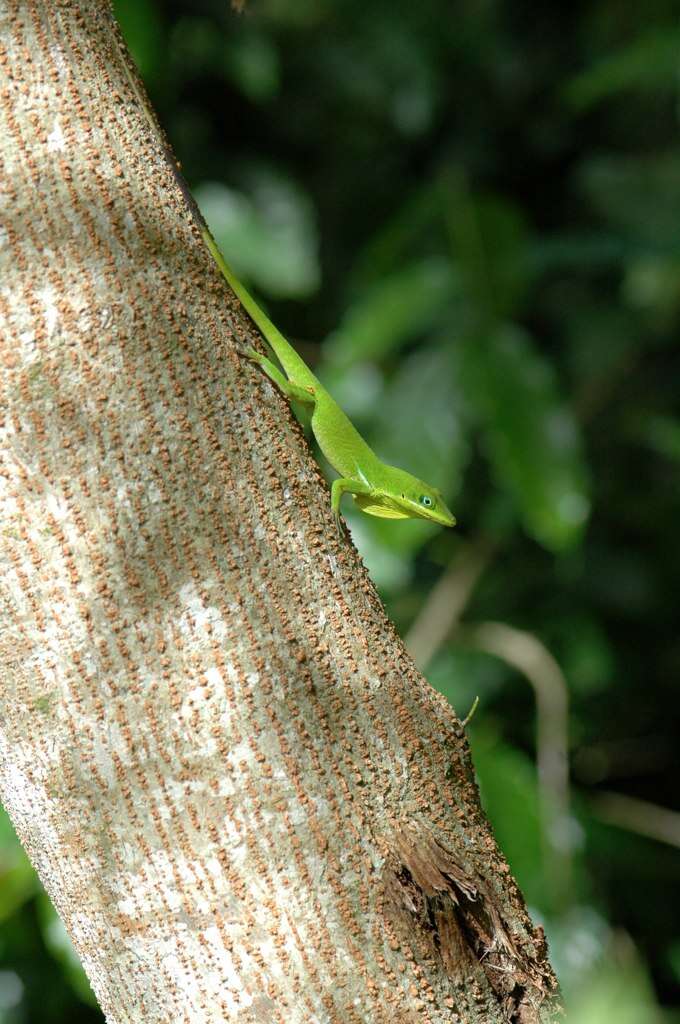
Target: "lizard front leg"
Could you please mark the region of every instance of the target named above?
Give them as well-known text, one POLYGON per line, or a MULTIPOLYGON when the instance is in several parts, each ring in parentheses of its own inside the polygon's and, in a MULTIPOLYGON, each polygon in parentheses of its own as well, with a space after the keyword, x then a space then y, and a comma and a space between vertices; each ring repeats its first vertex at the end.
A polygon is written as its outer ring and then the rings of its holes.
POLYGON ((333 481, 331 488, 331 505, 337 528, 341 533, 340 514, 340 504, 343 494, 347 493, 354 494, 370 494, 372 490, 370 486, 362 481, 351 478, 338 478, 333 481))

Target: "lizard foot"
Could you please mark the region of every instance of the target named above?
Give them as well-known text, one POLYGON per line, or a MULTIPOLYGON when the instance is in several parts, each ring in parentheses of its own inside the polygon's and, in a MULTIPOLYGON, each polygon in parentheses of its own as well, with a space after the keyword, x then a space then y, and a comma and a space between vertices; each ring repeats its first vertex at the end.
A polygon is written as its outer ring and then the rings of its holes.
POLYGON ((251 346, 244 348, 236 344, 235 349, 238 355, 244 358, 246 358, 252 361, 259 361, 259 353, 251 346))

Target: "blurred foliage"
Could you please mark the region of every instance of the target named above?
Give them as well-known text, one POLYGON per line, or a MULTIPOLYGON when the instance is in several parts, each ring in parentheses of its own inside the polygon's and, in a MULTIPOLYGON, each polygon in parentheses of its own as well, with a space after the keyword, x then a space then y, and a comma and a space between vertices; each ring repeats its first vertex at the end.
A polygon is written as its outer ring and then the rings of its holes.
MULTIPOLYGON (((569 697, 570 812, 557 833, 547 828, 544 790, 536 772, 535 691, 505 657, 464 646, 456 618, 425 669, 463 715, 477 693, 482 702, 469 728, 484 804, 535 916, 545 924, 574 1021, 584 1024, 658 1024, 680 1019, 680 850, 636 833, 634 817, 615 825, 598 817, 597 793, 611 791, 680 812, 677 786, 680 652, 676 610, 680 567, 680 347, 680 146, 678 135, 680 24, 669 0, 626 6, 610 0, 548 6, 465 0, 253 0, 241 17, 223 0, 115 0, 116 13, 192 188, 228 257, 383 455, 441 486, 459 517, 459 528, 445 533, 422 523, 389 523, 347 513, 355 539, 400 630, 428 626, 433 588, 444 575, 463 586, 457 560, 481 539, 489 553, 475 588, 465 596, 462 627, 495 620, 530 634, 555 658, 569 697)), ((4 820, 0 820, 0 1024, 96 1019, 67 944, 4 820)))

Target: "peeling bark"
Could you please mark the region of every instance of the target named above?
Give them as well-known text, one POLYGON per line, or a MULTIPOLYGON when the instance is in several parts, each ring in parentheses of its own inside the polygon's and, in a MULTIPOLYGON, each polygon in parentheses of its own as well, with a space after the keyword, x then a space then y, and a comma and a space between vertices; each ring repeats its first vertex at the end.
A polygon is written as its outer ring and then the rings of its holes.
POLYGON ((466 740, 452 711, 417 672, 385 615, 357 554, 334 530, 326 488, 286 404, 257 370, 240 362, 234 345, 253 331, 200 242, 199 228, 106 4, 97 0, 0 0, 0 256, 0 430, 1 584, 0 796, 66 925, 109 1022, 280 1022, 284 1024, 495 1024, 553 1019, 555 984, 541 930, 534 927, 479 807, 466 740))

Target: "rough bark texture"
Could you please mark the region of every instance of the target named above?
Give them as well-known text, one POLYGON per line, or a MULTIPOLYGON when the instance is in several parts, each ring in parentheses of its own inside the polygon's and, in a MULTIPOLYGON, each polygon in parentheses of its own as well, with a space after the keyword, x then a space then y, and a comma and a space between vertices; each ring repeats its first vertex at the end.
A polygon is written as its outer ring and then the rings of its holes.
POLYGON ((481 813, 464 737, 452 711, 415 670, 388 621, 355 551, 334 532, 326 488, 285 403, 256 369, 241 364, 232 345, 252 329, 212 264, 107 7, 97 0, 0 0, 1 281, 0 285, 1 461, 0 795, 74 941, 109 1022, 258 1022, 351 1024, 532 1022, 550 1017, 554 984, 541 931, 534 927, 481 813))

